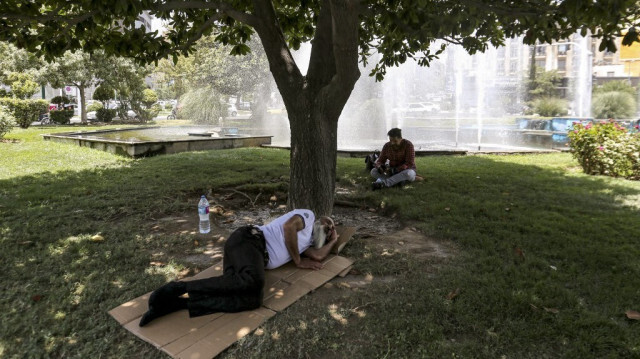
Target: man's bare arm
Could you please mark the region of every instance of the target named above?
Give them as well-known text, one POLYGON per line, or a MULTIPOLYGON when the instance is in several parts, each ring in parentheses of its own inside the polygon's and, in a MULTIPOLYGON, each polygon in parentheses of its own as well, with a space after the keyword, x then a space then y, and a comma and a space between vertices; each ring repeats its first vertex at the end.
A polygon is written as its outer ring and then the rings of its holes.
POLYGON ((298 232, 304 228, 304 221, 300 216, 295 215, 286 221, 283 225, 285 244, 288 251, 293 261, 297 267, 301 268, 318 269, 322 269, 322 263, 308 258, 301 258, 298 245, 298 232))
POLYGON ((325 259, 330 253, 333 248, 337 243, 338 236, 334 230, 331 238, 325 245, 320 248, 311 247, 304 251, 303 254, 308 257, 312 259, 317 261, 321 261, 325 259))

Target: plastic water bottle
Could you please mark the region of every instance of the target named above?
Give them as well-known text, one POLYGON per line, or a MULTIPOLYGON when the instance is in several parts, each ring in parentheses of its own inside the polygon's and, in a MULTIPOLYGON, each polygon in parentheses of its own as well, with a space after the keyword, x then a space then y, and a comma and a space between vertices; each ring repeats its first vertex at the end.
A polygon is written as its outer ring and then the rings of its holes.
POLYGON ((200 220, 199 223, 199 231, 204 234, 210 232, 209 208, 209 203, 205 196, 206 195, 202 195, 198 204, 198 211, 200 220))

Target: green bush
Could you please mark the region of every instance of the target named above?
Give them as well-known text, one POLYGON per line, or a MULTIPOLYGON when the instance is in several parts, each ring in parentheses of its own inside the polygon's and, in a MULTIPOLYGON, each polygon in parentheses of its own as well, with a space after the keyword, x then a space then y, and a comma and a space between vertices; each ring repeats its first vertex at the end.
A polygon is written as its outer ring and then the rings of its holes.
POLYGON ((0 138, 2 138, 8 133, 12 130, 15 125, 15 120, 14 118, 8 109, 4 106, 0 106, 0 138))
POLYGON ((636 102, 634 96, 626 91, 611 91, 607 92, 598 92, 593 95, 592 104, 592 111, 594 118, 629 118, 633 117, 636 111, 636 102))
POLYGON ((613 121, 596 123, 590 123, 586 125, 579 123, 574 123, 573 128, 569 133, 572 156, 577 159, 586 174, 601 174, 615 177, 640 178, 640 134, 636 131, 630 132, 613 121))
POLYGON ((109 109, 101 108, 96 111, 96 119, 100 122, 111 122, 111 121, 116 115, 116 110, 114 109, 109 109))
POLYGON ((220 124, 219 119, 226 116, 226 105, 223 105, 220 101, 220 94, 210 87, 205 87, 190 91, 182 96, 180 99, 181 106, 179 113, 179 117, 189 119, 194 123, 199 124, 220 124))
POLYGON ((10 98, 0 98, 0 105, 5 106, 14 118, 16 123, 22 128, 28 128, 32 122, 37 121, 40 115, 47 112, 48 108, 48 102, 44 100, 26 100, 10 98))
POLYGON ((165 110, 172 110, 173 108, 173 104, 169 102, 167 102, 164 107, 165 110))
POLYGON ((113 99, 114 95, 114 89, 108 85, 103 83, 97 88, 95 90, 92 96, 93 99, 99 101, 104 105, 110 100, 113 99))
POLYGON ((567 114, 567 101, 563 99, 559 98, 551 97, 542 97, 533 101, 532 106, 533 112, 538 114, 540 116, 545 117, 562 116, 567 114))
POLYGON ((68 97, 63 95, 61 96, 56 96, 51 99, 50 102, 57 105, 62 105, 71 103, 71 99, 68 97))
POLYGON ((98 110, 103 108, 104 106, 99 102, 95 102, 89 105, 88 105, 86 110, 87 112, 98 111, 98 110))
POLYGON ((65 124, 69 123, 71 118, 73 117, 74 111, 72 110, 53 110, 51 111, 50 112, 50 116, 51 120, 57 124, 65 124))
POLYGON ((14 97, 21 99, 27 99, 30 97, 38 90, 39 86, 34 80, 34 76, 31 74, 23 72, 10 72, 7 76, 5 83, 11 87, 11 92, 14 97))
POLYGON ((145 107, 145 108, 149 108, 155 103, 158 101, 158 96, 156 92, 150 89, 145 89, 143 92, 143 97, 141 102, 142 102, 145 107))

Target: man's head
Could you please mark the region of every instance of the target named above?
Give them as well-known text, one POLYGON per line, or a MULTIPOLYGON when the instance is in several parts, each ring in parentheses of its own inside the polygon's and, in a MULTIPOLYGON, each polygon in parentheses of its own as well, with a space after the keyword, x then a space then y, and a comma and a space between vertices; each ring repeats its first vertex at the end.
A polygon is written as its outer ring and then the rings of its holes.
POLYGON ((401 129, 397 128, 391 128, 393 129, 389 130, 387 134, 392 145, 397 146, 399 145, 402 139, 402 136, 401 129))
POLYGON ((316 248, 321 248, 325 243, 328 238, 332 239, 336 235, 334 222, 331 218, 326 216, 322 216, 314 222, 313 232, 312 236, 313 240, 313 246, 316 248))

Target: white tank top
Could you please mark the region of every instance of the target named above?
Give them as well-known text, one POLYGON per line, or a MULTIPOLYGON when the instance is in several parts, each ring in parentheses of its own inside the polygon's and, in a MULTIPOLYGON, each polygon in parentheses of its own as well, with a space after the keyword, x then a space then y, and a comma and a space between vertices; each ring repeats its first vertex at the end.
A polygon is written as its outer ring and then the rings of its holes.
POLYGON ((312 211, 304 209, 297 209, 289 212, 267 224, 259 227, 265 236, 266 246, 269 256, 269 261, 265 269, 273 269, 281 266, 292 260, 285 243, 283 226, 285 222, 295 215, 299 215, 304 220, 304 228, 297 233, 298 237, 298 245, 299 253, 302 253, 312 245, 312 234, 315 217, 312 211))

